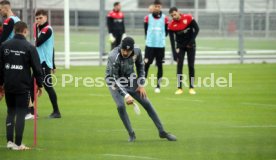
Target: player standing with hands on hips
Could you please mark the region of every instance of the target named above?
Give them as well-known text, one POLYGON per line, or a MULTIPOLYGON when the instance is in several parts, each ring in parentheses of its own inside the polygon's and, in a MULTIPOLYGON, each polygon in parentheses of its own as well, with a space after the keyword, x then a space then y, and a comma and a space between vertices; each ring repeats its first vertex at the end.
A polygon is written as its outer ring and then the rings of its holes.
POLYGON ((169 23, 169 31, 171 46, 173 54, 174 60, 177 61, 177 74, 178 88, 175 94, 178 95, 183 93, 182 86, 183 82, 182 81, 183 66, 185 54, 187 52, 188 63, 189 73, 189 84, 190 84, 189 88, 189 93, 192 94, 196 94, 195 90, 194 89, 194 83, 195 71, 194 67, 196 50, 196 44, 195 40, 199 31, 199 28, 197 23, 190 14, 181 14, 176 7, 172 7, 171 9, 170 7, 169 13, 171 16, 173 20, 169 23))
POLYGON ((121 6, 120 2, 115 2, 113 6, 114 6, 113 10, 108 13, 107 18, 107 24, 109 35, 109 40, 111 43, 111 50, 118 46, 121 42, 122 39, 126 37, 125 31, 124 16, 123 12, 121 12, 121 6))
POLYGON ((106 81, 110 92, 116 104, 119 115, 123 123, 129 134, 129 142, 134 142, 136 138, 134 130, 133 130, 127 113, 125 104, 124 99, 128 105, 132 105, 134 103, 134 99, 138 101, 141 104, 155 124, 159 132, 160 138, 165 138, 171 141, 176 141, 176 137, 173 135, 165 132, 162 124, 154 108, 147 97, 145 89, 143 85, 145 84, 145 79, 144 64, 142 56, 141 49, 134 47, 134 41, 132 37, 127 37, 123 39, 121 45, 113 49, 109 55, 107 67, 106 72, 106 81), (137 76, 134 69, 134 68, 134 64, 136 66, 137 76))
POLYGON ((8 113, 6 121, 7 148, 15 150, 25 150, 29 148, 22 144, 23 135, 25 124, 25 116, 27 112, 28 106, 30 99, 30 92, 32 84, 31 68, 38 86, 37 94, 40 96, 42 92, 41 88, 43 82, 41 66, 39 61, 38 54, 35 47, 28 42, 27 42, 26 38, 28 31, 26 23, 20 21, 15 24, 14 27, 15 34, 14 38, 8 41, 3 43, 0 49, 0 93, 2 96, 5 91, 5 98, 7 106, 7 113, 8 113), (14 139, 14 130, 15 132, 15 142, 14 139))

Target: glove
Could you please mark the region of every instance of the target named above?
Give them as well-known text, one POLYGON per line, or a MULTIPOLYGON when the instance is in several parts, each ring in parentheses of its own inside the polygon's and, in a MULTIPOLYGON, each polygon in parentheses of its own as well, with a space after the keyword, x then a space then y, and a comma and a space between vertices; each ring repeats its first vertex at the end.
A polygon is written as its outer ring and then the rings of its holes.
POLYGON ((125 37, 126 39, 126 34, 124 33, 122 36, 122 41, 125 37))
POLYGON ((115 38, 111 32, 109 35, 109 41, 112 43, 114 43, 116 39, 115 38))

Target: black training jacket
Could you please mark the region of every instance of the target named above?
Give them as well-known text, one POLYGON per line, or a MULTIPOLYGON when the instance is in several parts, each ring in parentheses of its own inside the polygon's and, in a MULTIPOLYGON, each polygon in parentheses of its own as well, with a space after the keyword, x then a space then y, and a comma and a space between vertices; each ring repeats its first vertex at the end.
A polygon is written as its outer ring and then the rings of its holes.
POLYGON ((10 93, 15 93, 17 94, 29 92, 32 84, 31 77, 32 72, 33 72, 35 78, 38 86, 42 88, 43 80, 42 75, 42 71, 39 58, 36 49, 32 44, 27 41, 23 35, 16 34, 13 39, 8 41, 4 42, 0 48, 0 86, 4 85, 5 92, 10 93))

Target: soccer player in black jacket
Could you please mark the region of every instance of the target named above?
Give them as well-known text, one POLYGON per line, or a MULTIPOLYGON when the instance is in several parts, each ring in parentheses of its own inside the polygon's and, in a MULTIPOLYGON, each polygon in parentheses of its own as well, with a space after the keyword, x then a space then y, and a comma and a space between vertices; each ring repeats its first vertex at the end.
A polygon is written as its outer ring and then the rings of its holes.
POLYGON ((182 81, 183 63, 185 55, 186 51, 187 53, 188 60, 189 76, 189 81, 190 85, 189 88, 189 93, 192 94, 196 94, 195 90, 194 89, 194 77, 195 71, 194 66, 195 58, 196 44, 195 40, 199 31, 199 28, 197 23, 190 14, 181 14, 176 7, 172 7, 169 11, 169 13, 171 16, 173 20, 170 22, 168 27, 169 31, 171 46, 175 62, 176 60, 177 62, 177 70, 178 90, 174 93, 177 94, 181 94, 183 93, 182 86, 182 81), (175 43, 176 40, 176 45, 175 43))
POLYGON ((31 80, 31 69, 37 81, 38 88, 37 93, 40 97, 42 90, 41 90, 43 81, 42 76, 42 71, 36 48, 28 42, 25 38, 28 32, 27 24, 21 21, 16 23, 14 28, 15 32, 14 38, 8 41, 3 43, 0 49, 0 92, 2 95, 5 91, 5 98, 7 106, 8 111, 6 112, 8 113, 6 121, 7 144, 7 148, 15 150, 23 150, 30 149, 23 144, 22 145, 22 141, 25 123, 25 117, 30 99, 30 91, 32 83, 31 80), (15 142, 14 139, 14 130, 15 132, 15 142))

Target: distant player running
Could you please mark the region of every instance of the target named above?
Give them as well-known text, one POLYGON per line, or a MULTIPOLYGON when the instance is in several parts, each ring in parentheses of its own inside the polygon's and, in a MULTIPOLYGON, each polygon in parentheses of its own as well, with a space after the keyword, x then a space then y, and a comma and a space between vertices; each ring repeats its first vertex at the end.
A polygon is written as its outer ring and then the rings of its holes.
POLYGON ((176 95, 181 94, 183 93, 182 86, 182 82, 183 64, 186 51, 187 53, 188 60, 189 76, 189 80, 190 86, 189 93, 192 94, 196 94, 195 90, 194 89, 194 81, 195 73, 194 64, 195 60, 196 44, 195 40, 199 31, 199 28, 197 23, 190 14, 181 14, 176 7, 172 7, 171 9, 170 7, 169 13, 171 16, 173 20, 169 23, 169 30, 171 46, 175 62, 176 61, 177 61, 178 89, 175 93, 176 95), (176 44, 175 46, 175 42, 176 40, 176 44))
POLYGON ((107 67, 106 72, 106 81, 109 87, 109 90, 117 106, 118 112, 123 123, 129 134, 129 142, 135 141, 136 137, 131 125, 126 109, 124 98, 128 105, 133 104, 135 98, 144 108, 147 112, 150 117, 153 121, 158 129, 160 138, 165 138, 171 141, 175 141, 176 137, 173 135, 166 132, 165 131, 161 122, 157 114, 152 105, 147 97, 146 92, 143 86, 145 82, 144 62, 143 62, 141 50, 138 48, 134 47, 134 41, 131 37, 127 37, 122 40, 122 44, 114 49, 109 55, 107 67), (122 78, 129 81, 122 82, 120 79, 123 79, 122 78), (134 69, 134 65, 136 66, 137 76, 134 69), (129 77, 133 77, 132 81, 129 77))

